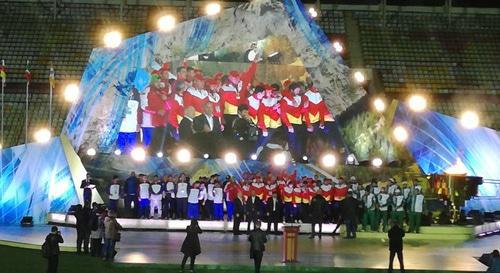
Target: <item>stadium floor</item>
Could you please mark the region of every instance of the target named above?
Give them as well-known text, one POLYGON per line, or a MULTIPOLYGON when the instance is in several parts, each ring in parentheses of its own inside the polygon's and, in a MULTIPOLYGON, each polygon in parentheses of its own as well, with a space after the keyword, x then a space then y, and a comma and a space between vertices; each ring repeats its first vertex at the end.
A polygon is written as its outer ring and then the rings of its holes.
MULTIPOLYGON (((301 235, 299 241, 299 263, 290 266, 281 264, 281 236, 270 236, 263 262, 264 271, 286 272, 291 271, 302 272, 306 271, 325 272, 335 266, 337 272, 375 272, 386 268, 388 261, 387 240, 383 239, 383 234, 373 233, 362 234, 361 238, 354 240, 347 240, 337 237, 325 236, 321 239, 308 239, 306 235, 301 235), (375 238, 366 238, 371 234, 375 238)), ((410 270, 441 272, 485 271, 486 267, 481 264, 474 258, 497 247, 500 243, 500 235, 471 240, 450 240, 445 233, 442 240, 431 239, 424 234, 410 234, 405 240, 405 267, 410 270)), ((92 259, 92 266, 96 266, 97 273, 102 266, 112 271, 117 267, 123 268, 127 272, 135 272, 141 268, 140 272, 175 272, 182 257, 179 249, 186 234, 179 232, 158 232, 124 231, 122 235, 122 241, 118 245, 119 251, 113 266, 102 265, 100 259, 92 259)), ((202 253, 197 259, 200 268, 199 272, 224 272, 251 271, 252 262, 249 258, 247 236, 236 237, 227 233, 206 232, 200 235, 202 253)), ((44 262, 40 256, 38 249, 49 228, 48 226, 37 226, 33 228, 7 227, 3 226, 0 230, 0 244, 35 249, 30 250, 1 246, 2 251, 8 256, 17 251, 25 251, 44 262)), ((73 228, 61 227, 65 240, 63 251, 74 251, 76 232, 73 228)), ((21 271, 13 272, 30 272, 23 263, 19 263, 21 271)), ((63 253, 67 257, 69 261, 74 257, 72 253, 63 253)), ((3 254, 0 259, 6 259, 3 254)), ((90 259, 88 256, 81 259, 90 259)))

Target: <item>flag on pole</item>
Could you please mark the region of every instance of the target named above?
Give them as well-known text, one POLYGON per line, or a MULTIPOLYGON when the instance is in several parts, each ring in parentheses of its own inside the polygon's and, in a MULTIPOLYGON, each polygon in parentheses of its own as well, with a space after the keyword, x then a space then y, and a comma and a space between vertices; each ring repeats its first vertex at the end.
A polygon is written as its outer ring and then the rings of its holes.
POLYGON ((32 75, 30 69, 30 63, 28 59, 26 66, 24 74, 24 77, 28 83, 30 82, 32 75))
POLYGON ((49 83, 51 88, 54 89, 55 87, 55 72, 53 67, 50 68, 49 77, 49 83))
POLYGON ((5 62, 6 61, 2 60, 2 64, 0 66, 0 76, 2 84, 2 86, 4 86, 6 82, 6 75, 7 77, 6 72, 5 62))

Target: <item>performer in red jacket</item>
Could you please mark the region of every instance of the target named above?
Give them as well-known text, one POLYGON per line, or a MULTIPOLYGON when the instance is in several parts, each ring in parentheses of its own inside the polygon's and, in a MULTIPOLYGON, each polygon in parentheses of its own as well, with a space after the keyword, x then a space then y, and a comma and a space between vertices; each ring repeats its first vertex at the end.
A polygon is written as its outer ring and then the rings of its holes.
POLYGON ((220 81, 214 78, 215 79, 208 79, 205 81, 206 87, 207 90, 209 95, 208 96, 209 101, 212 105, 213 111, 213 116, 220 120, 219 121, 221 125, 221 130, 224 131, 223 119, 224 103, 219 93, 220 87, 220 81))
POLYGON ((195 116, 199 116, 203 112, 203 108, 204 104, 208 103, 209 99, 208 92, 204 89, 205 85, 204 79, 201 74, 196 74, 194 77, 193 87, 188 87, 186 91, 183 96, 184 100, 184 107, 186 108, 190 106, 193 106, 195 110, 195 116))
POLYGON ((309 104, 306 96, 303 95, 303 87, 298 83, 290 83, 289 90, 283 91, 283 97, 280 102, 281 112, 281 118, 287 134, 289 148, 295 160, 299 161, 304 154, 304 149, 306 140, 304 124, 303 120, 305 120, 305 125, 310 128, 309 115, 305 115, 308 110, 309 104))
POLYGON ((152 76, 150 90, 147 96, 147 104, 146 111, 151 114, 152 118, 152 124, 154 128, 153 135, 150 147, 150 152, 156 153, 162 151, 164 144, 165 133, 166 135, 165 129, 167 121, 167 113, 164 107, 168 94, 163 83, 162 83, 160 79, 159 72, 155 71, 152 76))
POLYGON ((185 92, 186 86, 184 81, 175 81, 175 87, 174 94, 170 96, 167 100, 165 104, 165 108, 168 112, 167 135, 174 139, 174 140, 179 141, 179 124, 184 116, 184 112, 183 93, 185 92))
POLYGON ((260 147, 264 147, 271 139, 275 132, 277 132, 282 125, 281 120, 281 115, 280 101, 282 97, 279 91, 279 85, 272 85, 270 86, 265 86, 265 93, 264 97, 260 100, 260 104, 258 108, 257 115, 257 126, 259 129, 259 135, 257 140, 256 149, 260 147))

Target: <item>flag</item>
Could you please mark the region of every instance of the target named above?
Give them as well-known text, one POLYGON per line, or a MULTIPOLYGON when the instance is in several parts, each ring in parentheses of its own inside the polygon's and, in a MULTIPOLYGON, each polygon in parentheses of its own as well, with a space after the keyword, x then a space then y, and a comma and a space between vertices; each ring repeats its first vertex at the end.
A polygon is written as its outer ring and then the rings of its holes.
POLYGON ((2 86, 4 86, 6 82, 6 75, 7 77, 6 72, 5 62, 6 61, 2 60, 2 64, 0 66, 0 76, 2 84, 2 86))
POLYGON ((32 75, 30 69, 30 64, 28 59, 26 66, 24 74, 24 78, 25 78, 27 82, 30 82, 32 75))
POLYGON ((49 83, 51 88, 54 89, 55 87, 55 72, 53 67, 50 68, 49 77, 49 83))

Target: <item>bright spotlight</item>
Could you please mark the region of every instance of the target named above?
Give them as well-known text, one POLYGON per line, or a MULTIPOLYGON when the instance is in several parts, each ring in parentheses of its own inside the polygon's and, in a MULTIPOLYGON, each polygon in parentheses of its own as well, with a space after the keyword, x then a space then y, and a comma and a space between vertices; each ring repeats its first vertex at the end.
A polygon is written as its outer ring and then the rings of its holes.
POLYGON ((118 31, 111 31, 104 34, 103 40, 106 47, 111 48, 115 48, 119 46, 120 46, 121 43, 123 38, 121 33, 118 31))
POLYGON ((427 100, 421 95, 413 95, 409 98, 408 103, 408 104, 411 110, 415 112, 421 112, 425 110, 427 106, 427 100))
POLYGON ((93 148, 89 148, 86 152, 87 155, 92 157, 93 156, 97 155, 96 154, 96 150, 93 148))
POLYGON ((374 107, 376 111, 380 113, 385 111, 386 107, 384 100, 380 98, 375 98, 373 102, 374 107))
POLYGON ((157 22, 158 28, 159 30, 164 32, 169 31, 171 31, 175 26, 176 22, 175 17, 174 17, 171 15, 165 15, 161 17, 160 17, 157 22))
POLYGON ((402 126, 398 126, 394 128, 393 133, 393 134, 395 138, 398 142, 405 142, 408 138, 408 134, 407 130, 403 127, 402 126))
POLYGON ((279 152, 273 156, 273 161, 274 165, 279 166, 284 166, 286 164, 287 160, 286 154, 282 152, 279 152))
POLYGON ((335 166, 336 164, 336 158, 334 154, 324 154, 321 160, 322 165, 327 168, 331 168, 335 166))
POLYGON ((235 164, 237 161, 237 155, 233 152, 229 152, 224 155, 224 159, 227 164, 235 164))
POLYGON ((115 155, 118 156, 122 154, 121 150, 120 149, 116 149, 114 152, 115 155))
POLYGON ((159 158, 162 158, 163 156, 163 152, 160 151, 161 152, 159 152, 155 155, 159 158))
POLYGON ((132 159, 136 161, 144 161, 146 157, 146 152, 144 148, 140 147, 134 147, 136 148, 132 149, 131 154, 132 159))
POLYGON ((338 41, 334 41, 333 46, 333 47, 337 53, 342 53, 343 51, 343 45, 338 41))
POLYGON ((364 83, 366 79, 365 80, 365 75, 360 71, 356 71, 353 76, 357 83, 364 83))
POLYGON ((209 154, 205 153, 204 155, 203 153, 203 158, 206 159, 208 159, 210 157, 209 154))
POLYGON ((46 128, 42 128, 35 133, 34 137, 36 141, 36 142, 41 143, 47 143, 51 138, 51 134, 50 130, 46 128))
POLYGON ((257 158, 257 154, 251 154, 250 159, 253 160, 257 160, 258 156, 257 158))
POLYGON ((316 18, 318 15, 317 10, 316 12, 315 8, 311 7, 308 11, 310 15, 312 18, 316 18))
POLYGON ((187 163, 191 161, 191 153, 188 149, 184 148, 183 148, 179 150, 176 155, 177 159, 180 163, 187 163))
POLYGON ((308 158, 305 154, 302 158, 303 161, 308 161, 308 158))
POLYGON ((377 168, 381 167, 383 163, 383 160, 380 158, 374 158, 371 163, 373 164, 371 165, 377 168))
POLYGON ((467 111, 463 112, 460 118, 460 122, 463 127, 467 129, 471 129, 475 128, 479 126, 479 117, 477 113, 473 111, 467 111))
POLYGON ((353 154, 349 154, 347 157, 347 163, 349 164, 353 164, 355 160, 355 158, 353 154))
POLYGON ((220 13, 221 9, 221 5, 217 3, 208 3, 206 7, 206 13, 208 16, 212 16, 217 14, 220 13))
POLYGON ((72 103, 76 102, 78 100, 79 96, 79 87, 77 84, 73 83, 71 83, 66 86, 64 90, 64 97, 65 101, 72 103))

